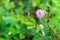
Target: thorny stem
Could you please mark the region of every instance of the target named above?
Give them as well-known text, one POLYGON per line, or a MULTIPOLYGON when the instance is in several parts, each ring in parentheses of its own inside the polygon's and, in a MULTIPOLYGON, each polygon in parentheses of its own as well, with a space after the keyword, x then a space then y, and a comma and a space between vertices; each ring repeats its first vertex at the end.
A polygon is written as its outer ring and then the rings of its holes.
POLYGON ((55 35, 55 37, 57 38, 57 36, 56 33, 51 29, 51 27, 49 26, 49 24, 48 24, 50 20, 49 19, 50 19, 50 16, 49 16, 50 15, 50 9, 48 8, 49 10, 47 11, 48 12, 48 20, 47 20, 48 22, 47 23, 48 28, 51 30, 51 32, 53 32, 54 35, 55 35), (49 21, 48 20, 49 20, 49 21))
POLYGON ((51 30, 51 33, 52 31, 55 36, 57 39, 57 37, 56 33, 52 30, 50 26, 47 24, 49 29, 51 30))

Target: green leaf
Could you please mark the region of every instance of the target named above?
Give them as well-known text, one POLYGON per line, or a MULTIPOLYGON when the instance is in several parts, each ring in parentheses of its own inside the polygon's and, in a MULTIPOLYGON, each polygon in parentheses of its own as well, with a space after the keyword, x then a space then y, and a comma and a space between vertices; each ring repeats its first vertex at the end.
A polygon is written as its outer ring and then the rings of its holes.
POLYGON ((25 38, 24 34, 20 33, 22 34, 19 35, 20 39, 24 39, 25 38))
POLYGON ((42 37, 39 35, 38 35, 34 37, 33 40, 42 40, 42 37))
POLYGON ((6 40, 4 38, 0 38, 0 40, 6 40))
POLYGON ((32 29, 36 27, 33 25, 31 26, 27 26, 27 29, 32 29))
POLYGON ((3 16, 4 15, 0 13, 0 25, 3 21, 2 18, 3 16))

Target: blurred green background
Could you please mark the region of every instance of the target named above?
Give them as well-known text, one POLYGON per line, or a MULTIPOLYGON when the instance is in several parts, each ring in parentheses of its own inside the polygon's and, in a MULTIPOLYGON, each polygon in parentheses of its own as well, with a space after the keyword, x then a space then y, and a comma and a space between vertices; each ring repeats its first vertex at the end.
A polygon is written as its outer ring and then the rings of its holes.
POLYGON ((60 40, 60 0, 0 0, 0 40, 60 40), (40 9, 44 10, 45 16, 43 19, 38 19, 38 20, 37 22, 36 12, 39 8, 40 9), (42 33, 40 29, 39 24, 41 24, 42 23, 44 27, 45 37, 42 36, 42 33), (50 8, 50 12, 49 15, 50 13, 49 19, 50 17, 48 24, 46 24, 45 21, 48 20, 48 12, 46 10, 48 6, 50 8), (48 25, 50 26, 51 30, 48 28, 48 25), (51 31, 52 29, 53 31, 54 32, 51 31))

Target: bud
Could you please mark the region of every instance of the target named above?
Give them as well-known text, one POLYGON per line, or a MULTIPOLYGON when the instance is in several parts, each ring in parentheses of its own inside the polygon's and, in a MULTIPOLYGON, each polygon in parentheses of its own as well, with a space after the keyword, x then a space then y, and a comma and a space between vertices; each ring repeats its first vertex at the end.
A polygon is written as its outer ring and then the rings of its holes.
POLYGON ((45 33, 43 29, 44 28, 42 24, 40 24, 40 28, 42 32, 42 35, 45 36, 45 33))
POLYGON ((8 35, 11 35, 11 32, 8 32, 8 35))
POLYGON ((48 12, 50 12, 50 8, 48 6, 46 10, 48 12))
POLYGON ((30 13, 28 11, 28 16, 30 16, 30 13))
POLYGON ((40 29, 43 29, 43 25, 41 23, 40 25, 40 29))
POLYGON ((31 6, 30 5, 30 10, 33 11, 33 7, 31 6))

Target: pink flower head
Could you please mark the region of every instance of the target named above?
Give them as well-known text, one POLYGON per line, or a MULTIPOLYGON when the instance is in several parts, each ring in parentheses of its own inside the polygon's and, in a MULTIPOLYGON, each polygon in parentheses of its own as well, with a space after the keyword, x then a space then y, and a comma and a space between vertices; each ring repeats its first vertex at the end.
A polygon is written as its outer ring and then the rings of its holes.
POLYGON ((40 9, 36 11, 36 14, 37 18, 43 18, 45 15, 43 10, 40 9))

